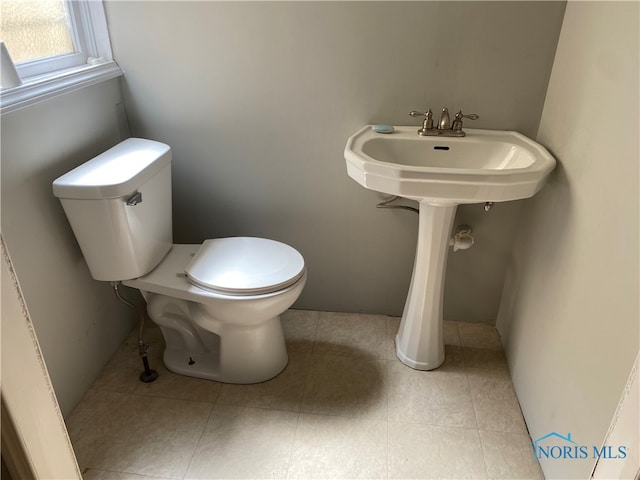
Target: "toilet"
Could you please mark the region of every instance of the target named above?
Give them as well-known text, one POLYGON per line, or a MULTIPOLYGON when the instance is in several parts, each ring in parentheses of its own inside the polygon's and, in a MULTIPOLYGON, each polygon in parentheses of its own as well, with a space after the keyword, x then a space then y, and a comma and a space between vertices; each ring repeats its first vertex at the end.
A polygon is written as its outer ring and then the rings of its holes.
POLYGON ((53 184, 54 195, 59 198, 94 280, 117 282, 140 290, 147 303, 148 316, 160 327, 166 344, 163 359, 167 368, 175 373, 229 383, 248 384, 266 381, 281 372, 288 362, 280 315, 295 302, 303 290, 307 277, 304 259, 298 251, 283 243, 263 238, 241 237, 209 239, 198 245, 172 243, 171 163, 172 154, 169 146, 152 140, 130 138, 55 180, 53 184))

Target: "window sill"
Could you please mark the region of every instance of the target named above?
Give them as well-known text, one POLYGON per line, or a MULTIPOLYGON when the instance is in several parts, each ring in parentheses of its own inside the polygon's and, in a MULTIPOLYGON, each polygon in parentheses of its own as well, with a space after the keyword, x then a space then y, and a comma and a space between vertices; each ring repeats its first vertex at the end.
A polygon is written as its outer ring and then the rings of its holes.
POLYGON ((114 60, 96 65, 90 65, 59 72, 55 74, 27 79, 22 85, 0 91, 0 110, 2 114, 33 104, 42 100, 112 79, 124 75, 114 60))

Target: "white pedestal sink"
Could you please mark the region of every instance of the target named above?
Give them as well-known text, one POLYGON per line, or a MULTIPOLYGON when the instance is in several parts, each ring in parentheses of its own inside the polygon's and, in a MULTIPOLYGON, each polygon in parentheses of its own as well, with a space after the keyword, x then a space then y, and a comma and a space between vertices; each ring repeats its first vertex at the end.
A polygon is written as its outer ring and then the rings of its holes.
POLYGON ((422 137, 417 134, 416 127, 396 127, 392 134, 380 134, 365 126, 348 139, 344 154, 349 176, 366 188, 419 201, 419 229, 416 255, 410 287, 396 341, 396 354, 403 363, 415 369, 432 370, 444 362, 443 321, 442 315, 444 275, 451 233, 456 210, 459 204, 507 201, 531 197, 542 188, 549 174, 555 166, 555 159, 539 144, 516 132, 468 129, 465 137, 422 137))

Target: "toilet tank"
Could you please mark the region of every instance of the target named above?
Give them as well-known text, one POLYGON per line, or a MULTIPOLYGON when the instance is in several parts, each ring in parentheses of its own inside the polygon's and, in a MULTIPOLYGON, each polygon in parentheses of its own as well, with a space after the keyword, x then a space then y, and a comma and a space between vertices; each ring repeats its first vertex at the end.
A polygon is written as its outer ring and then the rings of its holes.
POLYGON ((53 184, 53 192, 60 200, 90 270, 92 277, 97 280, 114 281, 136 278, 148 273, 162 260, 172 245, 171 161, 172 156, 170 147, 159 142, 131 137, 55 180, 53 184))

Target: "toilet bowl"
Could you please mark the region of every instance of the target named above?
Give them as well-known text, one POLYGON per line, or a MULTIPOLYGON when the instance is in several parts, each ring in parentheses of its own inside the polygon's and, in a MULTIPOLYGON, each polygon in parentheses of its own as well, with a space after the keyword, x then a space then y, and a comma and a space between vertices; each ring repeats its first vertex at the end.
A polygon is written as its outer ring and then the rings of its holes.
POLYGON ((175 373, 230 383, 258 383, 274 377, 284 369, 288 359, 279 315, 290 307, 299 296, 306 282, 306 271, 300 254, 291 247, 281 243, 259 238, 237 237, 209 240, 200 245, 174 245, 159 265, 147 275, 135 279, 122 281, 124 285, 140 290, 145 298, 150 318, 160 327, 166 344, 163 359, 167 368, 175 373), (215 286, 197 285, 187 272, 195 259, 200 261, 196 265, 202 277, 208 277, 215 286))
POLYGON ((200 245, 172 244, 170 149, 167 145, 150 140, 130 138, 55 180, 53 184, 54 195, 59 198, 94 279, 121 283, 140 290, 147 302, 147 310, 151 319, 160 326, 165 342, 164 362, 168 369, 180 374, 231 383, 258 383, 276 376, 288 363, 280 315, 294 303, 302 291, 307 277, 304 259, 293 247, 273 240, 250 237, 234 237, 206 240, 200 245))

